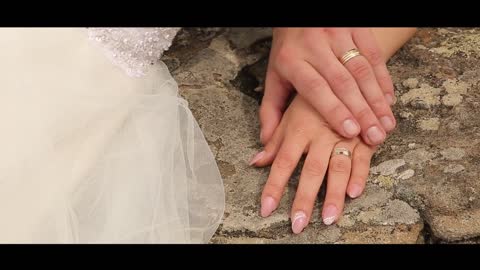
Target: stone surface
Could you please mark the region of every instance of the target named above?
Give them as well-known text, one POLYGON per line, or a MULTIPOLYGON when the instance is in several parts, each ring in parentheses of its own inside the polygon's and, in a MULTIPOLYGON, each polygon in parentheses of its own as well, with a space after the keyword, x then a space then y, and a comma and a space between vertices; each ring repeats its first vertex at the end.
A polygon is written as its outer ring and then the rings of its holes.
POLYGON ((441 89, 433 87, 427 84, 422 84, 420 88, 416 88, 409 91, 401 96, 401 100, 403 104, 408 104, 414 107, 418 108, 422 108, 429 109, 434 106, 440 104, 440 96, 441 89))
POLYGON ((354 200, 347 199, 343 216, 336 225, 326 226, 319 220, 324 190, 320 194, 310 226, 301 235, 293 235, 288 215, 298 179, 298 172, 293 176, 279 207, 271 217, 264 219, 259 216, 259 198, 269 170, 248 167, 248 160, 260 149, 258 113, 270 45, 271 30, 263 28, 210 28, 204 29, 188 28, 182 30, 164 59, 178 83, 181 91, 202 128, 216 158, 225 183, 226 209, 223 222, 211 242, 216 243, 436 243, 441 242, 478 243, 480 238, 480 174, 480 92, 478 88, 480 79, 480 29, 434 29, 424 28, 390 60, 388 64, 399 100, 393 107, 398 127, 377 151, 372 161, 372 170, 364 195, 354 200))
POLYGON ((417 78, 409 78, 405 80, 402 83, 403 86, 409 89, 412 89, 417 87, 419 82, 417 78))
POLYGON ((414 170, 410 169, 407 170, 399 174, 398 177, 403 180, 409 179, 410 178, 414 176, 415 172, 414 170))
POLYGON ((461 160, 465 155, 465 150, 458 148, 450 147, 452 148, 450 148, 443 150, 440 152, 443 157, 444 158, 448 160, 461 160))
POLYGON ((430 130, 435 131, 439 129, 440 123, 440 119, 438 118, 429 118, 427 119, 422 119, 418 121, 418 126, 423 130, 430 130))
POLYGON ((384 175, 385 176, 394 174, 398 168, 406 164, 404 159, 394 159, 392 160, 385 161, 376 166, 372 167, 370 170, 371 173, 376 174, 384 175))
POLYGON ((457 164, 449 164, 443 171, 443 172, 448 173, 457 173, 464 170, 465 168, 464 166, 457 164))

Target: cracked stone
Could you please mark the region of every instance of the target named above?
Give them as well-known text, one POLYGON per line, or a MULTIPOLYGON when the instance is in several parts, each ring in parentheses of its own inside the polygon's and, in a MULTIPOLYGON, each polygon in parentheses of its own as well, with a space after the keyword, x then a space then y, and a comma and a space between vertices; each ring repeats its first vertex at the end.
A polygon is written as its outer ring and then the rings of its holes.
MULTIPOLYGON (((480 97, 478 90, 480 79, 479 43, 480 29, 447 28, 440 32, 436 29, 422 28, 417 35, 389 61, 389 70, 396 85, 403 84, 395 90, 400 101, 393 106, 398 127, 375 154, 374 163, 379 165, 387 161, 403 159, 405 163, 389 175, 376 174, 369 177, 364 193, 358 199, 346 199, 344 214, 337 225, 325 226, 321 221, 320 214, 325 196, 322 190, 316 203, 310 225, 298 236, 292 234, 289 216, 292 202, 294 198, 300 170, 296 170, 276 211, 267 219, 258 216, 260 195, 270 169, 248 167, 249 158, 262 147, 259 138, 258 105, 262 94, 252 95, 232 84, 232 80, 248 79, 238 75, 244 70, 255 68, 255 78, 260 84, 266 67, 265 63, 268 56, 269 38, 267 33, 263 42, 255 43, 263 36, 251 29, 220 29, 213 35, 206 32, 204 39, 194 30, 184 28, 180 46, 175 46, 166 53, 183 97, 187 100, 215 155, 223 177, 226 191, 226 213, 221 226, 212 240, 213 243, 422 243, 423 224, 428 223, 434 238, 444 242, 461 241, 474 241, 480 237, 480 198, 471 190, 480 190, 480 129, 480 97), (417 126, 418 121, 437 117, 442 125, 434 132, 428 134, 417 126), (439 152, 451 148, 468 149, 468 156, 457 151, 439 152), (447 158, 462 159, 454 164, 447 158), (446 54, 436 53, 440 47, 446 54), (382 181, 375 183, 380 175, 382 181), (368 217, 373 212, 379 215, 368 217)), ((240 85, 252 85, 251 93, 257 85, 246 82, 240 85)))

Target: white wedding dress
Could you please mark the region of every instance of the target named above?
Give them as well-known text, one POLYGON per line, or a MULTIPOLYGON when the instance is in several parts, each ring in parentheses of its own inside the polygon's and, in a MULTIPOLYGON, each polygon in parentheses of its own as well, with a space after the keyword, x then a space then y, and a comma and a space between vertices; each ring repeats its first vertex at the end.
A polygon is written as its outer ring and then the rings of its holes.
POLYGON ((224 207, 224 191, 217 165, 200 129, 183 99, 179 97, 177 86, 165 65, 158 60, 171 43, 178 29, 170 28, 137 28, 91 29, 69 28, 1 28, 0 36, 0 243, 205 243, 209 241, 222 219, 224 207))

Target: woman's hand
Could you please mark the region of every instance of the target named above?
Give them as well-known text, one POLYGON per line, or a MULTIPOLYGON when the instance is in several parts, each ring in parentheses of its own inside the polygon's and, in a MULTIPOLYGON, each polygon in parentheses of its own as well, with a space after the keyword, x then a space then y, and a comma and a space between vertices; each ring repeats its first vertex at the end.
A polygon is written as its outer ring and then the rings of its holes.
POLYGON ((384 141, 387 133, 395 128, 396 122, 390 107, 395 101, 393 84, 386 66, 385 58, 371 29, 367 28, 275 28, 273 36, 273 40, 266 80, 265 92, 260 111, 261 129, 261 139, 264 144, 269 140, 279 122, 293 88, 318 111, 325 121, 339 134, 346 138, 355 138, 359 133, 368 145, 378 145, 384 141), (338 59, 348 51, 355 48, 362 54, 353 58, 344 65, 338 59))
POLYGON ((327 174, 327 191, 322 214, 324 223, 329 225, 337 221, 343 210, 346 192, 351 198, 356 198, 363 192, 369 172, 370 161, 376 147, 366 145, 358 136, 352 139, 345 139, 332 130, 319 113, 302 97, 297 95, 285 113, 278 127, 272 137, 266 145, 264 150, 255 156, 250 165, 265 166, 273 162, 270 173, 262 194, 261 203, 261 216, 267 217, 277 208, 285 188, 293 172, 304 153, 308 153, 302 170, 291 214, 293 233, 299 233, 307 226, 312 215, 313 207, 325 175, 327 174), (351 157, 342 154, 332 155, 333 150, 339 148, 345 148, 352 153, 351 157))

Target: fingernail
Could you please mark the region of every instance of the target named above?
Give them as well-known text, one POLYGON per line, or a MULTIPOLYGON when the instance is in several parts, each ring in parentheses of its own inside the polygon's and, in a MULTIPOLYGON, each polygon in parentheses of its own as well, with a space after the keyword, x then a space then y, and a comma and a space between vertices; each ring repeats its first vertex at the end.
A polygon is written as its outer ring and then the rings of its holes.
POLYGON ((337 214, 337 208, 333 205, 329 205, 325 207, 323 211, 323 220, 324 224, 329 225, 334 224, 332 223, 336 220, 337 214))
POLYGON ((356 123, 350 119, 348 119, 343 122, 343 126, 345 133, 349 136, 357 136, 360 131, 360 130, 356 123))
POLYGON ((389 131, 393 130, 395 126, 394 123, 390 117, 386 116, 380 118, 380 121, 385 130, 389 131))
POLYGON ((352 199, 356 198, 360 195, 362 191, 362 187, 360 185, 356 184, 352 184, 351 188, 350 189, 348 194, 352 199))
POLYGON ((253 165, 261 159, 262 159, 265 154, 265 151, 260 151, 262 152, 257 153, 252 159, 249 164, 251 166, 253 165))
POLYGON ((300 211, 296 212, 292 220, 292 229, 295 234, 297 234, 301 233, 306 226, 307 224, 307 219, 306 215, 303 211, 300 211))
POLYGON ((262 199, 261 204, 261 216, 263 217, 267 217, 276 209, 276 205, 275 200, 271 197, 266 197, 262 199))
POLYGON ((396 97, 390 94, 386 94, 385 97, 386 101, 390 104, 388 105, 394 105, 396 102, 396 97))
POLYGON ((383 133, 378 127, 374 126, 367 130, 367 136, 373 144, 379 144, 383 142, 385 138, 384 134, 383 133))

